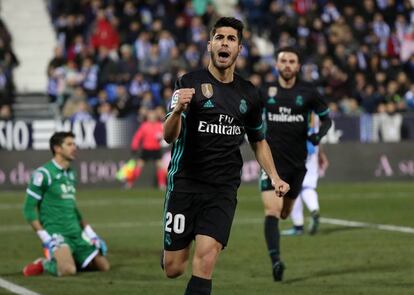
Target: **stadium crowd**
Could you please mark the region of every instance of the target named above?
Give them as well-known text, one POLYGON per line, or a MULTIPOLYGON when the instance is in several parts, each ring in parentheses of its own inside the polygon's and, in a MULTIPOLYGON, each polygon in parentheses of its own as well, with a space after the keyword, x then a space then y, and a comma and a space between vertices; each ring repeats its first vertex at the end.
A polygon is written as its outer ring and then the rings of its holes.
POLYGON ((49 11, 57 36, 57 44, 48 68, 48 93, 52 101, 58 102, 61 107, 63 117, 78 120, 93 118, 103 121, 116 117, 144 116, 147 109, 158 109, 163 114, 166 101, 172 96, 175 78, 188 71, 207 66, 208 57, 206 50, 209 26, 222 14, 236 16, 246 24, 242 55, 237 64, 237 72, 259 87, 275 80, 277 74, 274 67, 274 51, 281 46, 290 45, 299 48, 303 54, 302 79, 315 83, 329 104, 332 116, 360 116, 365 130, 361 131, 363 141, 376 141, 370 136, 374 117, 392 125, 401 125, 401 112, 414 112, 414 12, 412 0, 348 0, 340 1, 318 0, 258 0, 196 1, 84 0, 49 0, 49 11))
POLYGON ((12 105, 14 101, 15 91, 13 80, 13 70, 19 63, 17 58, 12 48, 12 37, 5 23, 0 18, 0 120, 8 120, 12 118, 12 105))

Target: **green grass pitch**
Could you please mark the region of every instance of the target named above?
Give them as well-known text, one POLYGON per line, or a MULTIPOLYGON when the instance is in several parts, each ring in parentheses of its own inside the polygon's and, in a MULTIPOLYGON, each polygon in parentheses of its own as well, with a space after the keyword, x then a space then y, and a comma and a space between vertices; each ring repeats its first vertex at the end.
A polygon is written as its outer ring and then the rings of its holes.
MULTIPOLYGON (((331 295, 366 294, 385 295, 414 294, 414 234, 366 227, 351 227, 322 223, 317 236, 282 237, 282 255, 287 267, 284 282, 278 283, 272 282, 270 261, 267 254, 263 234, 263 211, 257 187, 244 185, 239 191, 239 202, 229 244, 221 255, 213 277, 213 295, 292 294, 311 295, 327 294, 331 295)), ((159 262, 162 245, 162 234, 161 221, 163 205, 163 193, 153 190, 80 190, 78 194, 78 204, 84 217, 107 242, 112 269, 106 273, 84 273, 68 278, 55 278, 49 275, 26 278, 20 273, 24 265, 41 255, 41 243, 22 218, 23 192, 0 192, 0 278, 24 287, 40 294, 61 295, 127 294, 152 295, 183 294, 191 269, 182 277, 174 280, 164 278, 159 262)), ((395 183, 368 183, 362 184, 340 183, 321 183, 319 190, 322 217, 377 224, 385 224, 414 229, 414 183, 399 182, 395 183)), ((290 221, 283 221, 281 227, 286 228, 291 226, 290 221)), ((0 287, 0 294, 12 294, 6 290, 0 287)))

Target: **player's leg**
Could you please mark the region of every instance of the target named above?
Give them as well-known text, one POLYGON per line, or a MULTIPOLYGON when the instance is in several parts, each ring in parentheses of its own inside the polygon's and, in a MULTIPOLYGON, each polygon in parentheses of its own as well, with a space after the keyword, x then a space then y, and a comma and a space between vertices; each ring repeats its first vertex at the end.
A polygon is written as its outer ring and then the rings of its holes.
POLYGON ((234 215, 237 203, 236 192, 227 192, 223 193, 204 193, 199 195, 199 200, 201 203, 201 210, 196 222, 194 230, 196 234, 194 255, 192 262, 192 276, 187 286, 185 294, 190 295, 196 294, 199 295, 210 295, 212 286, 212 275, 220 253, 226 246, 229 238, 234 215))
POLYGON ((82 271, 107 271, 111 268, 109 262, 105 256, 106 250, 103 252, 94 245, 91 240, 83 235, 79 235, 77 238, 73 238, 70 240, 70 244, 72 251, 72 255, 78 269, 82 271))
POLYGON ((311 213, 311 221, 309 229, 309 234, 314 234, 317 232, 319 225, 319 208, 318 195, 316 191, 319 174, 318 156, 316 152, 308 157, 306 164, 307 172, 303 182, 303 187, 301 193, 301 197, 304 203, 308 209, 311 213))
POLYGON ((64 259, 59 259, 60 263, 58 268, 58 263, 55 258, 51 259, 42 258, 38 258, 33 262, 26 265, 23 270, 23 274, 26 276, 34 276, 42 274, 45 272, 55 276, 64 276, 76 274, 76 267, 72 268, 72 263, 65 263, 64 259))
POLYGON ((107 258, 106 257, 99 254, 91 261, 87 268, 88 270, 105 271, 109 271, 110 269, 110 264, 107 258))
POLYGON ((264 207, 265 220, 264 221, 264 234, 268 251, 271 261, 273 269, 278 267, 280 264, 280 240, 279 223, 280 213, 282 209, 283 205, 283 199, 275 196, 274 189, 269 178, 266 173, 262 170, 260 182, 262 200, 264 207))
POLYGON ((42 274, 43 272, 47 272, 55 276, 67 276, 76 274, 76 266, 71 250, 70 241, 66 239, 59 235, 59 243, 53 253, 45 253, 47 258, 40 258, 29 264, 25 266, 22 273, 26 276, 30 276, 42 274))
POLYGON ((142 170, 145 165, 145 161, 142 159, 138 159, 136 163, 136 165, 132 174, 127 180, 127 187, 132 187, 134 183, 140 176, 142 172, 142 170))
POLYGON ((299 194, 301 186, 306 170, 302 171, 293 171, 280 175, 282 179, 288 182, 290 186, 290 190, 288 192, 282 199, 275 196, 274 190, 270 180, 264 172, 262 172, 261 181, 262 196, 265 212, 265 236, 270 257, 272 262, 273 272, 273 277, 275 281, 280 281, 283 279, 284 265, 281 261, 280 242, 279 219, 286 219, 291 213, 296 198, 299 194))
POLYGON ((164 245, 164 250, 162 260, 162 267, 166 276, 169 278, 175 278, 184 273, 187 267, 188 263, 191 244, 194 238, 194 227, 195 217, 198 213, 199 209, 196 195, 191 193, 184 193, 167 191, 165 199, 164 222, 164 235, 163 239, 164 245))
POLYGON ((281 261, 280 240, 279 219, 286 219, 289 215, 291 211, 294 204, 294 199, 284 197, 279 199, 275 194, 274 190, 271 191, 262 191, 262 198, 265 210, 265 237, 268 249, 268 251, 272 264, 272 269, 273 277, 275 281, 282 281, 285 267, 283 262, 281 261))
POLYGON ((192 276, 187 286, 185 294, 187 295, 193 294, 208 295, 211 293, 212 277, 213 271, 218 258, 221 251, 223 247, 222 244, 217 241, 213 238, 205 235, 197 235, 195 243, 195 250, 192 263, 192 276))
POLYGON ((53 255, 56 262, 56 266, 53 262, 53 259, 47 262, 43 265, 45 269, 49 272, 53 274, 57 271, 57 276, 67 276, 76 274, 77 270, 76 269, 76 265, 69 246, 65 244, 56 249, 53 255), (56 267, 56 271, 55 268, 56 267))
POLYGON ((300 195, 295 201, 293 207, 292 211, 290 215, 293 225, 293 227, 289 229, 282 231, 282 235, 292 236, 299 235, 303 234, 304 228, 304 220, 303 207, 303 203, 300 195))
POLYGON ((302 197, 305 204, 309 210, 311 214, 311 222, 309 228, 309 233, 313 235, 314 233, 315 235, 319 227, 319 208, 318 195, 315 189, 313 188, 304 188, 302 192, 302 197))
POLYGON ((156 172, 158 188, 164 190, 165 190, 166 186, 166 180, 167 172, 163 166, 161 159, 157 159, 155 162, 156 166, 156 172))
POLYGON ((222 245, 213 238, 205 235, 197 235, 196 237, 194 257, 192 263, 193 271, 193 275, 207 279, 211 279, 213 270, 218 257, 223 247, 222 245))
POLYGON ((180 250, 172 251, 164 250, 163 257, 163 267, 165 275, 169 278, 175 278, 183 274, 187 267, 188 263, 191 244, 190 244, 185 248, 180 250))
POLYGON ((264 224, 264 229, 265 239, 267 244, 268 250, 272 263, 273 264, 280 260, 280 240, 279 225, 280 213, 282 209, 283 205, 283 199, 275 196, 274 190, 268 190, 266 191, 262 191, 262 199, 264 206, 265 219, 264 224))

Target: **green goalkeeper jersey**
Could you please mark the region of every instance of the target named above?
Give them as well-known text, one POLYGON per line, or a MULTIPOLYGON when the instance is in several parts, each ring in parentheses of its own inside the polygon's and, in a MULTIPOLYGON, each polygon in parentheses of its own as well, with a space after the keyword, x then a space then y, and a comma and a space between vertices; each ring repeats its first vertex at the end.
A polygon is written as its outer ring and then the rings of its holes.
POLYGON ((44 228, 50 233, 59 233, 63 235, 70 236, 79 235, 82 231, 80 223, 81 217, 76 205, 76 176, 74 171, 70 168, 66 170, 60 167, 53 159, 34 171, 30 182, 26 191, 26 196, 24 213, 26 218, 29 222, 38 219, 44 228), (31 210, 36 211, 36 204, 37 206, 38 214, 32 214, 31 210))

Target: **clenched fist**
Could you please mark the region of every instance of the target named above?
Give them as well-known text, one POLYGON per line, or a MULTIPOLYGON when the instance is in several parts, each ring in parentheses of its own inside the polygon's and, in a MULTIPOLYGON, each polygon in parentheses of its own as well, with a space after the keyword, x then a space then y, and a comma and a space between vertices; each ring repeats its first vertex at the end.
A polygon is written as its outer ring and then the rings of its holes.
POLYGON ((195 89, 193 88, 182 88, 177 90, 176 90, 173 95, 171 106, 171 108, 173 112, 180 113, 184 112, 187 108, 189 103, 190 103, 192 98, 195 93, 195 89))

